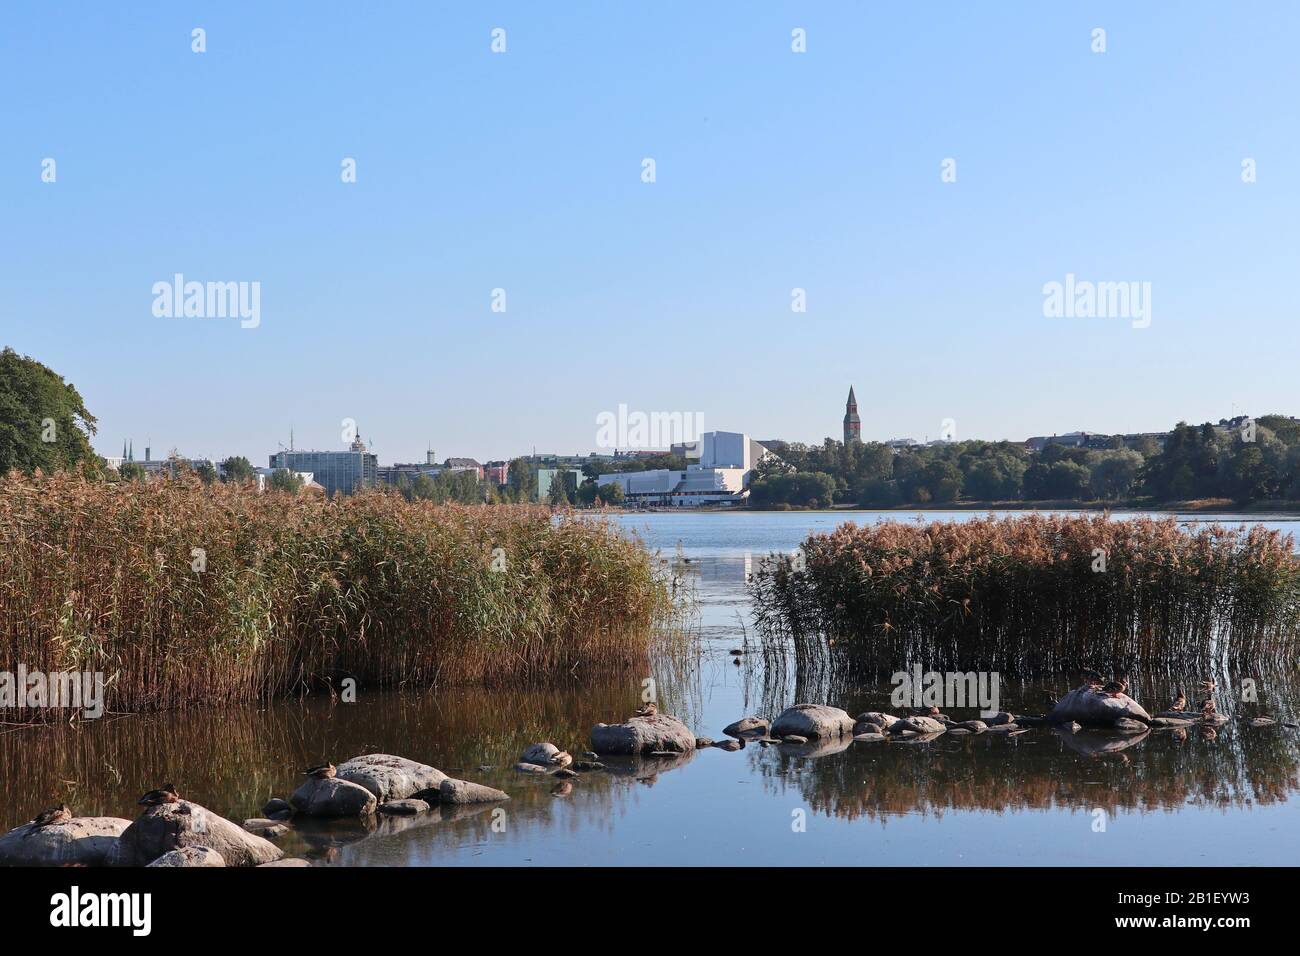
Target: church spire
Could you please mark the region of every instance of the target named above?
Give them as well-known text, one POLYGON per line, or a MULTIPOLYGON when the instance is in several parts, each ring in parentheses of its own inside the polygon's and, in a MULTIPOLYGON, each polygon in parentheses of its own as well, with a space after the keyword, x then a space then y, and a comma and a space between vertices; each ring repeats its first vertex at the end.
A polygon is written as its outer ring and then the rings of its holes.
POLYGON ((846 404, 846 411, 843 422, 844 445, 860 442, 860 419, 858 413, 858 409, 853 387, 851 385, 846 404))

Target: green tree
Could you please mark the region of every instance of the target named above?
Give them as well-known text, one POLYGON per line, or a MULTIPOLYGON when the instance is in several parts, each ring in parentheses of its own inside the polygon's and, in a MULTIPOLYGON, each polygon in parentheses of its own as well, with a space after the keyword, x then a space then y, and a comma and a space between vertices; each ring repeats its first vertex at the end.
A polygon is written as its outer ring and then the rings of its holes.
POLYGON ((12 469, 28 472, 38 468, 46 472, 70 468, 81 462, 91 465, 97 473, 102 462, 90 446, 89 437, 96 433, 97 421, 87 410, 76 388, 44 365, 28 357, 21 356, 7 346, 0 354, 0 475, 12 469))
POLYGON ((560 507, 572 504, 569 491, 569 485, 572 474, 566 467, 557 469, 551 480, 548 496, 549 505, 560 507))
POLYGON ((254 481, 256 473, 247 458, 240 456, 232 456, 221 462, 221 468, 224 482, 242 484, 254 481))
POLYGON ((269 482, 269 486, 272 490, 297 494, 301 489, 304 483, 300 477, 287 469, 277 469, 272 472, 269 482))
POLYGON ((217 473, 215 468, 211 462, 203 461, 196 470, 196 474, 205 485, 211 485, 217 479, 217 473))

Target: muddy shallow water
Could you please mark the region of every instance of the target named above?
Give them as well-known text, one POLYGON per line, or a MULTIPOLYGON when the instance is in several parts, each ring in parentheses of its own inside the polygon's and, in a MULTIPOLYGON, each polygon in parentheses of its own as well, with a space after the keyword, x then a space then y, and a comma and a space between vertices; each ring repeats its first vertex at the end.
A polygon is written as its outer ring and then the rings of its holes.
MULTIPOLYGON (((1220 705, 1234 719, 1213 739, 1191 732, 1152 732, 1136 738, 1037 729, 1020 736, 941 737, 926 744, 841 743, 825 748, 751 745, 733 754, 710 748, 672 760, 606 760, 608 770, 582 775, 568 788, 511 769, 526 744, 548 739, 576 753, 588 748, 591 725, 625 718, 639 703, 643 674, 629 673, 528 689, 361 692, 355 705, 317 698, 258 707, 210 708, 38 728, 0 727, 0 823, 6 830, 61 799, 83 815, 133 816, 135 796, 164 782, 175 782, 185 796, 236 820, 259 815, 266 799, 291 793, 299 766, 371 752, 396 753, 511 793, 502 815, 481 807, 363 823, 302 826, 278 842, 291 854, 334 865, 943 864, 1291 864, 1300 850, 1300 730, 1243 727, 1223 692, 1220 705)), ((654 670, 661 707, 685 720, 697 734, 718 738, 727 722, 815 696, 825 685, 787 668, 769 668, 752 652, 738 666, 728 651, 754 642, 743 585, 745 573, 767 550, 793 550, 810 528, 830 529, 844 514, 629 515, 620 519, 670 556, 680 547, 698 591, 700 650, 687 661, 661 662, 654 670)), ((837 682, 830 702, 849 711, 889 708, 889 682, 865 678, 837 682)), ((1294 719, 1300 687, 1287 674, 1261 677, 1265 710, 1279 718, 1294 719)), ((1043 690, 1064 690, 1063 680, 1003 684, 1002 705, 1014 711, 1041 713, 1043 690)), ((1160 710, 1171 687, 1156 681, 1141 699, 1160 710)), ((1264 522, 1291 531, 1291 521, 1264 522)))

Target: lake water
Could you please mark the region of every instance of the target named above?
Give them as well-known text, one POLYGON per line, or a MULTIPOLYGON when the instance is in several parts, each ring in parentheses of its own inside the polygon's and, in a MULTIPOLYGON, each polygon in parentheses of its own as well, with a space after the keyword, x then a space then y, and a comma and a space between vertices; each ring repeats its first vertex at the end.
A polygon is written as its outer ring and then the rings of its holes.
MULTIPOLYGON (((319 698, 256 707, 212 708, 36 728, 0 727, 0 823, 6 830, 61 799, 82 815, 134 816, 137 795, 170 780, 187 797, 237 821, 260 815, 267 798, 290 795, 303 765, 373 752, 396 753, 510 792, 503 816, 486 810, 299 828, 278 842, 290 853, 323 865, 598 865, 737 864, 961 865, 1292 864, 1300 853, 1300 732, 1280 727, 1249 730, 1233 720, 1211 741, 1199 732, 1155 732, 1129 739, 1037 729, 1017 737, 944 735, 927 744, 847 743, 820 752, 784 746, 701 750, 672 761, 606 760, 608 771, 583 774, 567 788, 511 769, 526 744, 547 739, 575 753, 588 749, 592 724, 623 720, 639 705, 642 677, 654 676, 662 710, 679 715, 698 735, 721 738, 722 726, 751 713, 772 717, 781 707, 808 698, 848 710, 889 709, 889 682, 839 683, 835 699, 819 700, 817 682, 749 653, 737 664, 729 650, 755 644, 743 579, 754 563, 771 550, 793 551, 810 530, 829 530, 843 520, 875 521, 875 513, 627 514, 616 519, 671 557, 680 547, 698 591, 699 652, 656 665, 653 674, 574 680, 536 689, 368 692, 352 705, 319 698)), ((1064 681, 1003 686, 1003 707, 1040 714, 1044 689, 1065 690, 1064 681)), ((1265 680, 1263 700, 1275 717, 1295 720, 1296 686, 1285 676, 1265 680)), ((1300 530, 1292 518, 1263 519, 1262 523, 1287 531, 1300 530)), ((1161 710, 1166 698, 1142 699, 1161 710)))

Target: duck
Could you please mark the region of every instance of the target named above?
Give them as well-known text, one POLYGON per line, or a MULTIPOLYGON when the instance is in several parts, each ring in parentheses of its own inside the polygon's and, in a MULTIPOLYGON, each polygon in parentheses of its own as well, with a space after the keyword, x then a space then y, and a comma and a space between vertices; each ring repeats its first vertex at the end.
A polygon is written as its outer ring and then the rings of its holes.
POLYGON ((1112 697, 1120 696, 1126 692, 1128 686, 1126 682, 1113 680, 1101 685, 1100 692, 1112 697))
POLYGON ((331 763, 327 762, 309 767, 302 771, 303 775, 310 776, 319 779, 327 779, 336 777, 336 767, 331 763))
POLYGON ((1216 706, 1212 697, 1208 697, 1201 702, 1201 712, 1204 719, 1213 719, 1216 715, 1216 706))
POLYGON ((1206 678, 1200 682, 1199 687, 1208 694, 1210 694, 1217 689, 1216 681, 1212 678, 1206 678))
POLYGON ((1180 689, 1177 694, 1171 705, 1171 709, 1175 711, 1186 711, 1187 701, 1185 693, 1180 689))
POLYGON ((149 791, 140 797, 138 801, 139 805, 153 806, 177 803, 180 799, 174 784, 169 783, 160 788, 149 791))
POLYGON ((34 828, 39 828, 64 824, 70 821, 73 816, 71 809, 66 803, 61 803, 38 814, 31 822, 34 828))
POLYGON ((567 767, 573 763, 573 757, 566 751, 559 751, 549 757, 549 763, 554 766, 562 768, 567 767))
POLYGON ((658 712, 657 705, 653 702, 647 702, 635 712, 635 717, 648 717, 655 716, 658 712))

